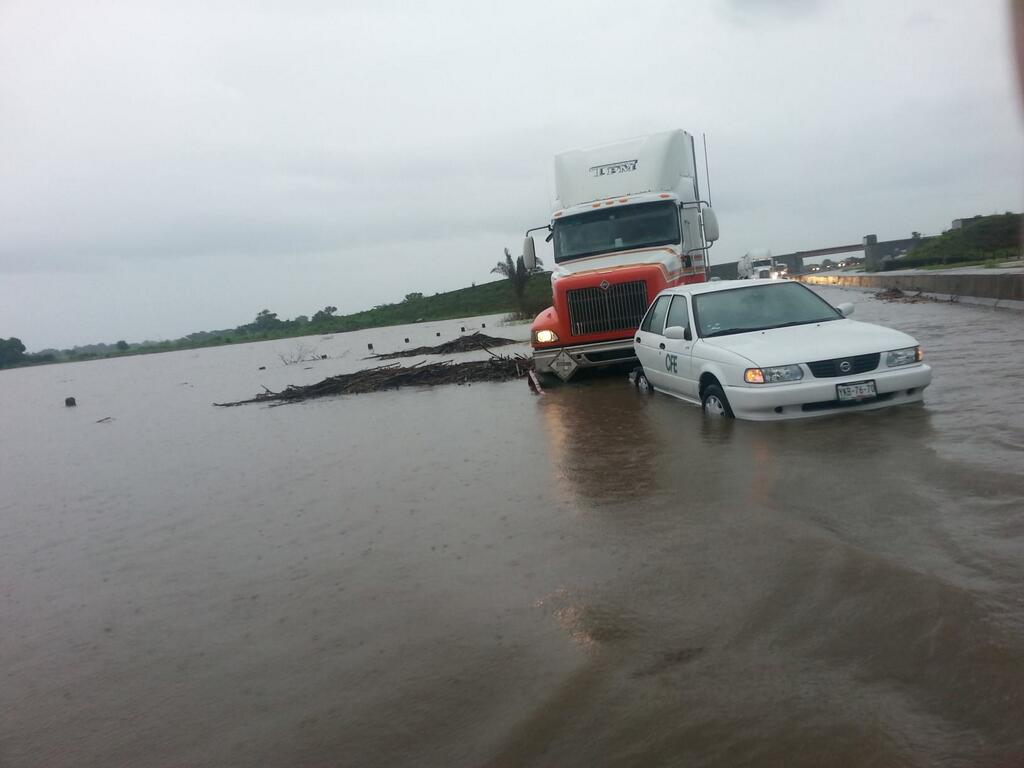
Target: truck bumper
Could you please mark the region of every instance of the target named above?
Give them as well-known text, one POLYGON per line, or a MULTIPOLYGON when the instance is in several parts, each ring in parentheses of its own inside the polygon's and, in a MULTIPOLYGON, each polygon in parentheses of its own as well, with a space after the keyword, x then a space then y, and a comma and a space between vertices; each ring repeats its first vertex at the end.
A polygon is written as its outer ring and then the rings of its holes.
POLYGON ((584 344, 535 349, 533 355, 536 368, 540 373, 554 373, 567 381, 575 372, 576 368, 594 368, 628 362, 636 360, 632 336, 622 339, 584 344), (565 362, 568 356, 575 365, 570 365, 565 362))

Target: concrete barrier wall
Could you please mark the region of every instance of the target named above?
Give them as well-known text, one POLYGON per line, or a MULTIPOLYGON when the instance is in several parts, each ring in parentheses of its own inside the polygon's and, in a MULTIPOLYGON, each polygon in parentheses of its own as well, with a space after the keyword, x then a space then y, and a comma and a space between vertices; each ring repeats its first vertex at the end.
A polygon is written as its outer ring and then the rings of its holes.
POLYGON ((1019 308, 1024 307, 1024 273, 1020 274, 909 274, 888 275, 884 273, 872 274, 836 275, 800 275, 793 278, 811 284, 845 286, 882 290, 892 288, 914 293, 921 291, 925 293, 951 297, 970 297, 987 300, 982 303, 1019 308))
POLYGON ((709 268, 710 277, 717 277, 723 280, 733 280, 738 278, 738 262, 729 262, 720 264, 712 264, 709 268))

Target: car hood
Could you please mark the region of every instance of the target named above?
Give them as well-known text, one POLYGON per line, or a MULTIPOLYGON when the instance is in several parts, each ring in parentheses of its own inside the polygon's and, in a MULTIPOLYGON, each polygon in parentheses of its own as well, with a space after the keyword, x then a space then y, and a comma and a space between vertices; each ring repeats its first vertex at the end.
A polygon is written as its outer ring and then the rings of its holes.
POLYGON ((708 345, 740 355, 760 367, 800 363, 879 352, 913 346, 918 343, 914 338, 902 332, 880 326, 846 319, 716 337, 701 340, 708 345))

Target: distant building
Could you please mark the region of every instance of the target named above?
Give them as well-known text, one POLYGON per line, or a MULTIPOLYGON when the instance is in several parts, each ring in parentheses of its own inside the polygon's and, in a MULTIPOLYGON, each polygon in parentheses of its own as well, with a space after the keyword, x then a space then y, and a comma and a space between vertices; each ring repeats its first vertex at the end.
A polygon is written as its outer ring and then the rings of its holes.
POLYGON ((965 221, 982 218, 982 214, 977 214, 971 217, 956 219, 952 221, 951 228, 953 230, 961 229, 965 221))

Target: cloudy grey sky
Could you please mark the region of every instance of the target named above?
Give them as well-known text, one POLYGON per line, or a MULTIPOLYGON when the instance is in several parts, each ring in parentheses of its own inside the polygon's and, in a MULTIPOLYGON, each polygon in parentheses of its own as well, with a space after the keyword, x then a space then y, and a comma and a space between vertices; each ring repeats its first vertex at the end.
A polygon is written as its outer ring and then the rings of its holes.
POLYGON ((708 135, 713 199, 723 231, 712 261, 732 261, 754 246, 783 251, 850 242, 872 232, 883 238, 941 231, 956 216, 1024 209, 1024 135, 1013 70, 1005 2, 739 0, 616 2, 285 2, 0 0, 0 337, 19 336, 31 350, 103 341, 167 338, 249 322, 262 307, 291 318, 333 303, 344 313, 395 300, 412 291, 436 292, 484 281, 506 245, 518 253, 524 229, 547 222, 552 197, 552 155, 558 151, 676 127, 708 135))

